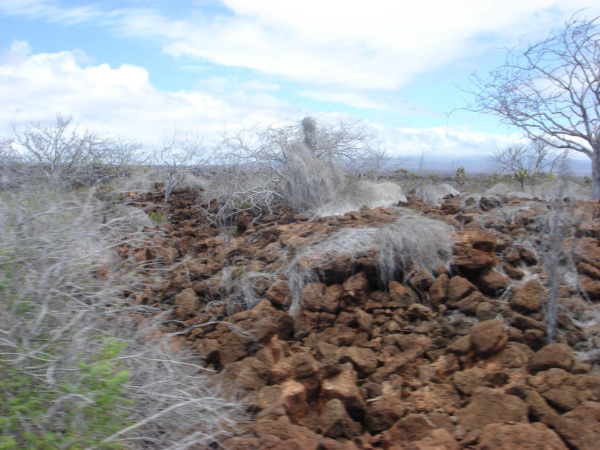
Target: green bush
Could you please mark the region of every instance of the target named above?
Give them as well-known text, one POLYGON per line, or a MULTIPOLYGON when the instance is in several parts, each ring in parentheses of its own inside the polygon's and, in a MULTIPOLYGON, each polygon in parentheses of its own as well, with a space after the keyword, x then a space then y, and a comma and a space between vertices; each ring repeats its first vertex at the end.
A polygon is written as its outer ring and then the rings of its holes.
POLYGON ((148 212, 149 219, 150 218, 156 226, 167 222, 165 216, 162 212, 158 211, 148 212))
POLYGON ((129 380, 129 374, 116 359, 124 344, 109 340, 97 355, 79 362, 79 373, 77 378, 69 383, 54 384, 27 373, 26 369, 10 365, 0 357, 0 391, 3 398, 0 404, 0 427, 3 431, 3 436, 0 440, 0 450, 23 448, 44 450, 57 449, 75 450, 92 447, 109 450, 126 448, 120 443, 102 443, 103 440, 130 424, 128 420, 129 413, 121 407, 133 403, 124 397, 125 392, 124 385, 129 380))

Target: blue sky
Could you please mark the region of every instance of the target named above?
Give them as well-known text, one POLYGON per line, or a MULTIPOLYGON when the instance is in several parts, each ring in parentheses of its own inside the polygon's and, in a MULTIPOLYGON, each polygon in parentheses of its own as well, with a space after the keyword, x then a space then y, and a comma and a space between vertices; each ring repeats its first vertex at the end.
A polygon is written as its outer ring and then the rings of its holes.
POLYGON ((223 132, 235 132, 254 125, 282 122, 312 115, 326 121, 364 121, 374 129, 390 151, 410 161, 424 154, 431 167, 452 160, 456 163, 479 168, 489 153, 518 139, 518 131, 501 126, 497 119, 459 111, 447 116, 447 112, 464 105, 463 94, 457 86, 468 88, 471 72, 485 73, 502 64, 507 48, 518 45, 521 38, 534 42, 563 24, 565 19, 583 7, 588 18, 600 14, 600 7, 591 7, 589 0, 428 1, 417 2, 306 0, 299 2, 236 0, 202 0, 190 1, 132 0, 116 1, 0 0, 0 136, 10 136, 13 124, 22 127, 34 121, 52 123, 57 112, 75 113, 78 122, 100 132, 117 134, 150 147, 158 144, 162 136, 175 128, 196 132, 212 142, 223 132))

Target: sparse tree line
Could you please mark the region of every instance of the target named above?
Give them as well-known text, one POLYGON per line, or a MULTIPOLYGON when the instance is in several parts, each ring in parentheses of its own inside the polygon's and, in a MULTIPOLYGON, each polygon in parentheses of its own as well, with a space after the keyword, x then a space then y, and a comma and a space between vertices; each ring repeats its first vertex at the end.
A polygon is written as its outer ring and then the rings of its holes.
MULTIPOLYGON (((0 183, 5 187, 38 183, 64 188, 74 188, 109 183, 114 179, 134 178, 145 172, 163 184, 166 205, 173 189, 184 184, 190 177, 210 179, 212 199, 226 209, 239 210, 267 207, 275 202, 283 202, 295 209, 304 211, 333 198, 336 188, 348 180, 370 180, 376 183, 385 180, 397 180, 409 190, 423 183, 451 182, 459 189, 464 187, 468 176, 463 166, 447 178, 434 174, 419 174, 400 168, 402 161, 392 155, 362 123, 321 124, 309 117, 297 122, 280 125, 256 126, 234 134, 223 134, 221 141, 207 146, 199 136, 176 130, 165 136, 160 144, 152 149, 144 148, 141 143, 106 137, 75 125, 73 116, 58 115, 54 125, 33 124, 23 129, 15 128, 14 137, 0 141, 0 183)), ((544 139, 519 143, 495 150, 489 159, 491 173, 502 175, 496 181, 517 181, 523 191, 524 185, 546 180, 549 174, 564 172, 568 165, 569 151, 544 139)))

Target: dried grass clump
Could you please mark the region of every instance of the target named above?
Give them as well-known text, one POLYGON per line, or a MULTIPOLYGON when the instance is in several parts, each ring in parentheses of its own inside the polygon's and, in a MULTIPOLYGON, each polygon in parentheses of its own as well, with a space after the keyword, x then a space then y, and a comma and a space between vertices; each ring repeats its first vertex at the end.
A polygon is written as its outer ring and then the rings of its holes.
POLYGON ((423 184, 416 189, 416 195, 422 199, 424 203, 439 205, 441 205, 443 197, 450 194, 450 195, 459 196, 460 192, 451 186, 447 184, 423 184))
POLYGON ((332 200, 335 196, 337 187, 343 181, 343 175, 335 165, 329 164, 324 160, 317 157, 304 143, 294 142, 287 149, 287 160, 284 168, 281 172, 282 178, 279 189, 291 207, 301 212, 306 212, 322 205, 332 200))
POLYGON ((292 298, 292 311, 298 308, 301 291, 305 284, 316 279, 315 270, 319 270, 339 258, 348 256, 353 259, 375 252, 380 272, 381 283, 385 286, 398 276, 400 272, 413 265, 421 267, 431 272, 442 266, 449 267, 452 260, 452 241, 449 227, 442 222, 410 214, 402 216, 393 224, 380 228, 345 229, 330 236, 323 241, 313 244, 298 252, 283 270, 283 274, 290 286, 292 298), (306 267, 305 261, 312 261, 311 268, 306 267))
POLYGON ((244 417, 241 404, 220 398, 219 385, 185 352, 174 352, 149 318, 158 312, 146 306, 130 306, 123 297, 123 291, 136 292, 139 279, 134 266, 124 267, 113 247, 127 243, 134 245, 149 239, 140 229, 136 213, 120 218, 121 209, 114 210, 117 215, 107 215, 108 208, 91 195, 54 191, 21 189, 17 192, 2 192, 0 196, 0 378, 3 382, 3 392, 14 400, 9 404, 0 404, 0 414, 10 420, 2 433, 20 448, 28 448, 32 438, 69 433, 71 444, 84 448, 111 443, 121 443, 132 449, 153 448, 207 448, 244 417), (27 401, 36 400, 41 403, 19 403, 23 393, 18 382, 26 382, 33 390, 27 401), (15 407, 26 413, 20 420, 15 419, 15 407))
POLYGON ((532 199, 536 197, 545 201, 561 200, 568 197, 574 200, 581 200, 585 201, 591 199, 591 187, 580 185, 571 181, 558 180, 532 185, 524 185, 524 191, 515 191, 513 186, 502 183, 498 183, 486 191, 486 194, 505 195, 508 197, 515 197, 532 199))
POLYGON ((501 202, 499 198, 493 195, 484 195, 476 193, 471 194, 467 194, 460 198, 460 204, 461 210, 469 206, 474 206, 483 209, 484 211, 489 209, 489 202, 495 206, 500 206, 501 202), (482 198, 486 200, 484 204, 482 201, 482 198))
POLYGON ((334 199, 316 208, 314 215, 317 217, 321 217, 341 215, 351 211, 357 211, 364 206, 371 209, 383 206, 388 207, 396 205, 399 202, 404 202, 407 200, 400 186, 391 182, 375 183, 368 181, 361 181, 354 183, 349 183, 340 187, 336 193, 334 199))

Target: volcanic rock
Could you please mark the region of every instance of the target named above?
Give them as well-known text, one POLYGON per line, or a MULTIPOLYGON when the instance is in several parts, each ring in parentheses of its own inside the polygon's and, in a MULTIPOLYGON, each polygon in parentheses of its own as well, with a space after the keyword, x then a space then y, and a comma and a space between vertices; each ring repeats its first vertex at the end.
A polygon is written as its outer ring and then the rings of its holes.
POLYGON ((534 374, 538 372, 547 370, 553 368, 559 368, 567 371, 571 369, 575 361, 570 348, 566 345, 557 343, 548 345, 540 350, 532 356, 529 362, 528 367, 529 372, 534 374))
POLYGON ((501 351, 505 348, 508 341, 508 336, 504 328, 504 323, 499 320, 489 320, 480 323, 472 327, 470 331, 471 340, 476 353, 482 356, 487 356, 501 351))

